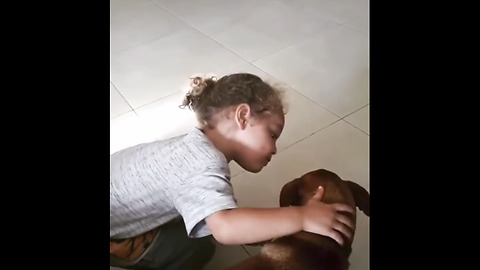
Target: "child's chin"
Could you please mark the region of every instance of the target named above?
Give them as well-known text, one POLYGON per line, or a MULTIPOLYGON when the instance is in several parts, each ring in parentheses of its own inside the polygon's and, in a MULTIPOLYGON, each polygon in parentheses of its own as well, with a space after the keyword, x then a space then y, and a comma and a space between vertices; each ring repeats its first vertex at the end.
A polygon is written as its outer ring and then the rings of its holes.
POLYGON ((263 168, 263 166, 256 168, 251 168, 247 170, 252 173, 256 173, 260 172, 263 168))
POLYGON ((256 173, 260 172, 263 168, 263 166, 243 166, 239 164, 243 169, 247 171, 252 173, 256 173))

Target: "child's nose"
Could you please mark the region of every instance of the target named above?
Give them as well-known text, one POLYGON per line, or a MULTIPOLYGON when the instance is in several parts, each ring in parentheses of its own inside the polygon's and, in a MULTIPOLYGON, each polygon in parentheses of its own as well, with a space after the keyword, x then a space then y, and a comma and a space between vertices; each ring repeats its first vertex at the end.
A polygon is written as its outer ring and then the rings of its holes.
POLYGON ((273 146, 272 155, 275 155, 277 152, 277 148, 276 144, 274 145, 273 146))

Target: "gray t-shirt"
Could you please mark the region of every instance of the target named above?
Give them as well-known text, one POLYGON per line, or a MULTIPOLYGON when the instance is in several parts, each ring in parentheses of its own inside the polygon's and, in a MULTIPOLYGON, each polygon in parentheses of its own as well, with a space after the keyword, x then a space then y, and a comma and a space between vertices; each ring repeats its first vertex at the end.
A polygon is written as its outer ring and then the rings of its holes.
POLYGON ((211 234, 204 219, 218 211, 237 207, 230 178, 230 172, 226 158, 198 128, 193 128, 188 134, 164 140, 141 144, 122 150, 111 155, 110 190, 110 239, 121 239, 136 236, 155 228, 181 215, 184 220, 188 237, 203 237, 211 234))

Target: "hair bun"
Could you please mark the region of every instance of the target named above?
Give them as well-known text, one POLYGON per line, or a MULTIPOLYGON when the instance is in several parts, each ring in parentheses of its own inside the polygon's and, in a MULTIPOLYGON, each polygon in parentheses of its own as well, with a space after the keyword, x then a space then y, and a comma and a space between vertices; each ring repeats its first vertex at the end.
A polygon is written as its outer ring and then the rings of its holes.
POLYGON ((195 75, 190 78, 191 82, 190 83, 190 87, 187 92, 181 105, 179 106, 182 108, 188 107, 195 111, 198 104, 198 101, 201 95, 204 93, 205 89, 211 88, 215 84, 217 80, 217 76, 213 75, 195 75))
POLYGON ((197 76, 190 77, 191 81, 190 86, 192 87, 190 91, 189 91, 192 96, 195 97, 200 96, 203 92, 208 86, 213 86, 217 80, 217 78, 215 75, 207 76, 197 76))

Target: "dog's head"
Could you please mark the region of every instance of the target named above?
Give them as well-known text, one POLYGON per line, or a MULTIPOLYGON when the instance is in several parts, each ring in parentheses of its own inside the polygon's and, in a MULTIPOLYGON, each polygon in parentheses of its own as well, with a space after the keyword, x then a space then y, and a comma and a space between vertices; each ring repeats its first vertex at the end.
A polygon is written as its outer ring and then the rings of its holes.
MULTIPOLYGON (((285 184, 282 189, 280 195, 280 207, 289 206, 298 206, 305 205, 313 196, 316 192, 319 186, 322 186, 325 190, 325 194, 322 200, 325 202, 328 198, 333 196, 332 192, 338 193, 338 188, 336 184, 343 180, 339 176, 329 171, 323 169, 311 171, 285 184)), ((340 202, 346 199, 344 198, 339 198, 340 202)), ((334 202, 339 202, 338 200, 334 202)))
MULTIPOLYGON (((352 207, 357 207, 369 217, 370 201, 369 193, 361 186, 351 181, 343 180, 336 174, 324 169, 319 169, 308 173, 285 184, 282 189, 280 195, 280 207, 305 205, 314 195, 321 185, 324 189, 324 194, 322 201, 326 203, 341 203, 349 205, 352 207)), ((307 234, 303 236, 316 243, 317 248, 321 246, 324 250, 323 254, 331 254, 326 257, 319 258, 323 265, 328 264, 337 266, 330 269, 344 269, 348 268, 348 257, 351 252, 351 240, 344 239, 345 245, 341 246, 332 239, 322 236, 315 236, 307 234), (342 264, 345 268, 339 267, 342 264)), ((352 215, 348 214, 356 223, 356 212, 352 215)))
POLYGON ((308 173, 285 184, 280 193, 280 207, 293 206, 300 206, 306 204, 313 196, 316 192, 319 186, 321 186, 326 190, 322 201, 329 203, 342 203, 347 204, 353 207, 357 207, 369 217, 370 201, 370 196, 367 190, 354 182, 347 180, 343 180, 336 174, 330 171, 323 169, 319 169, 308 173))

